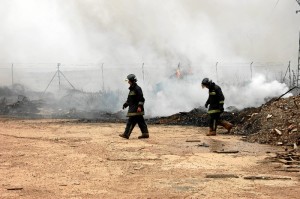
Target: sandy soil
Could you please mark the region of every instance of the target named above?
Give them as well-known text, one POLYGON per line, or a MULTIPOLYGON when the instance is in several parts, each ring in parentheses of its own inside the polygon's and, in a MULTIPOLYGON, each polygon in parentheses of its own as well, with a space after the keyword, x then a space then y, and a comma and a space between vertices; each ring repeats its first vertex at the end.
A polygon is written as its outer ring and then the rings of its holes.
POLYGON ((240 137, 221 135, 210 137, 205 136, 206 128, 149 125, 150 139, 146 140, 138 140, 137 137, 140 133, 138 128, 134 129, 130 140, 122 139, 117 135, 124 130, 125 124, 95 123, 77 123, 73 121, 61 120, 20 120, 1 118, 0 125, 0 198, 125 198, 263 198, 299 198, 300 192, 300 174, 277 170, 283 166, 278 163, 267 162, 265 158, 282 149, 269 146, 243 142, 240 137), (248 180, 243 177, 256 175, 291 179, 263 180, 248 180), (234 174, 236 178, 225 177, 221 178, 208 178, 210 174, 234 174), (215 153, 216 150, 236 150, 240 152, 233 154, 215 153), (201 142, 185 142, 188 140, 198 140, 201 142), (204 143, 210 147, 197 146, 204 143))

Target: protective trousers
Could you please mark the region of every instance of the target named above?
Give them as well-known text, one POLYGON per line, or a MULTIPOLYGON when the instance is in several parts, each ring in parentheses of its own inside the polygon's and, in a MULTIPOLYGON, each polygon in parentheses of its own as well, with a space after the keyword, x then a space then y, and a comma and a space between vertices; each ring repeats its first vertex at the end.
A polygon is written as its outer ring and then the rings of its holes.
POLYGON ((222 113, 212 113, 208 115, 210 115, 210 117, 209 126, 212 131, 216 131, 217 130, 217 126, 220 122, 220 114, 222 113))
POLYGON ((132 131, 136 124, 138 124, 139 127, 142 133, 142 134, 146 134, 150 133, 148 131, 147 125, 145 121, 143 116, 141 115, 137 115, 139 116, 130 116, 128 119, 125 130, 124 135, 127 135, 125 136, 129 137, 132 131))

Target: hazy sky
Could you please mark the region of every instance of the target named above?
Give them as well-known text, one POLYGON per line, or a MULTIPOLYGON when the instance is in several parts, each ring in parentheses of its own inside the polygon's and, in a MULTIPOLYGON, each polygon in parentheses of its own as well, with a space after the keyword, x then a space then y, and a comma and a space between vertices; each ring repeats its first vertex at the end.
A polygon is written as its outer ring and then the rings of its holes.
POLYGON ((182 61, 193 64, 200 64, 208 62, 222 61, 233 62, 265 61, 285 62, 289 60, 296 61, 300 26, 300 14, 294 13, 300 7, 295 0, 174 0, 75 0, 0 0, 0 30, 1 34, 0 41, 1 48, 0 55, 0 62, 34 62, 97 63, 101 62, 126 63, 146 62, 150 63, 157 62, 161 63, 182 61))

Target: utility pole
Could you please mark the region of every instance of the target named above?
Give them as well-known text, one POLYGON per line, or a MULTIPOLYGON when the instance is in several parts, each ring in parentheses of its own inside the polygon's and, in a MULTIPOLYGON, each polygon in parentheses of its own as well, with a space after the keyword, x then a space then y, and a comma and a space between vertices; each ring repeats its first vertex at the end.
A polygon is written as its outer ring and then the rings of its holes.
POLYGON ((252 66, 253 62, 251 62, 250 67, 251 77, 251 81, 252 79, 252 66))
POLYGON ((143 79, 143 83, 144 81, 144 62, 142 65, 142 69, 143 79))
POLYGON ((299 45, 298 58, 298 62, 297 77, 297 84, 295 85, 299 86, 300 82, 299 83, 300 79, 300 31, 299 33, 299 45))
POLYGON ((291 61, 290 60, 287 68, 287 69, 283 78, 282 80, 285 84, 285 79, 288 73, 289 77, 289 87, 291 87, 292 83, 291 76, 291 72, 290 65, 291 61))
POLYGON ((218 62, 216 62, 216 79, 218 83, 218 62))
POLYGON ((103 68, 104 64, 103 62, 101 67, 102 73, 102 92, 104 92, 104 87, 105 89, 104 84, 104 72, 103 68))
POLYGON ((12 62, 11 68, 12 82, 12 87, 14 84, 14 73, 13 68, 13 64, 12 62))
POLYGON ((60 65, 62 64, 58 63, 57 65, 58 69, 57 71, 59 84, 59 91, 61 89, 61 85, 60 76, 60 65))
MULTIPOLYGON (((290 60, 289 63, 288 67, 289 75, 289 86, 291 89, 292 85, 292 79, 290 65, 290 60)), ((292 72, 293 72, 293 71, 292 70, 292 72)))

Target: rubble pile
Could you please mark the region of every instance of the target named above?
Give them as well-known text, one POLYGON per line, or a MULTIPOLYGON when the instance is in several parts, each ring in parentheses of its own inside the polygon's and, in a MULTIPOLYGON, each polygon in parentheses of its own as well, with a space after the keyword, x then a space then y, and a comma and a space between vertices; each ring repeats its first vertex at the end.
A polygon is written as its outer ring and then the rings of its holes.
MULTIPOLYGON (((222 118, 230 122, 235 126, 231 133, 246 136, 246 140, 250 142, 256 142, 264 144, 282 145, 289 146, 300 145, 300 95, 283 99, 272 99, 260 107, 254 108, 246 108, 242 110, 237 110, 235 109, 231 112, 225 112, 222 114, 222 118)), ((161 117, 151 118, 146 121, 150 124, 177 125, 188 125, 206 127, 208 126, 208 121, 209 117, 205 108, 201 107, 193 109, 189 112, 180 112, 167 117, 161 117)))
POLYGON ((256 109, 257 112, 247 115, 243 120, 233 131, 234 134, 247 135, 246 140, 250 142, 256 142, 264 144, 282 145, 289 146, 300 145, 300 96, 289 97, 289 98, 274 100, 274 99, 256 109))
POLYGON ((7 99, 7 98, 4 97, 0 99, 0 114, 3 115, 11 115, 26 116, 35 117, 33 116, 39 112, 38 107, 40 102, 30 101, 26 96, 20 95, 19 94, 17 101, 13 103, 9 103, 7 99))
MULTIPOLYGON (((199 107, 194 109, 189 112, 180 112, 170 116, 164 117, 159 117, 151 118, 147 120, 147 123, 152 124, 176 125, 182 125, 201 126, 201 127, 208 126, 209 119, 208 118, 207 110, 203 107, 199 107)), ((222 113, 222 118, 227 120, 230 121, 235 121, 235 113, 227 112, 222 113)))

